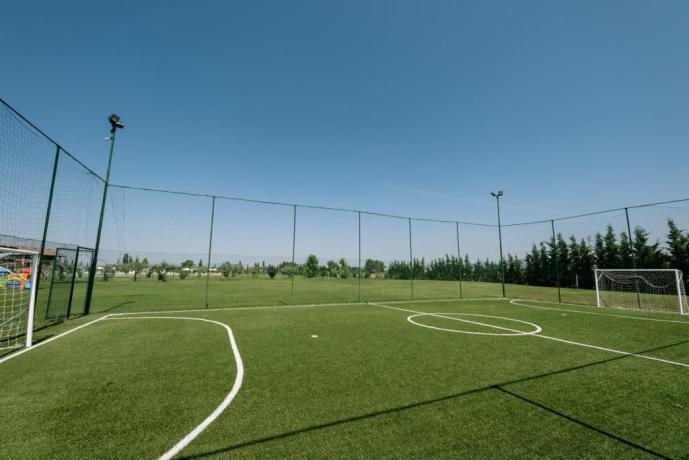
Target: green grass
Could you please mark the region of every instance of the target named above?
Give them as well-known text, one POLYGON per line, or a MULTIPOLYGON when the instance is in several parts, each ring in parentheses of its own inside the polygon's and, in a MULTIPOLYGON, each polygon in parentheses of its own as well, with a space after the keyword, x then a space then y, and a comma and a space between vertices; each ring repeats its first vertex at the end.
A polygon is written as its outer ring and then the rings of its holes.
MULTIPOLYGON (((637 458, 659 456, 689 459, 689 438, 685 435, 689 400, 689 368, 531 336, 503 337, 446 332, 415 326, 405 319, 414 313, 365 304, 295 308, 210 310, 173 315, 211 319, 232 326, 245 367, 245 379, 237 397, 221 416, 180 454, 187 458, 236 457, 474 457, 637 458)), ((222 327, 195 321, 142 319, 129 320, 102 320, 0 365, 0 407, 4 408, 0 442, 4 458, 156 457, 165 452, 213 410, 232 386, 237 371, 222 327)), ((689 321, 678 316, 529 302, 523 307, 501 299, 382 304, 415 311, 498 316, 534 323, 543 328, 541 335, 689 364, 689 321)), ((108 285, 112 302, 134 301, 117 309, 162 309, 169 301, 181 306, 195 299, 176 284, 145 281, 161 291, 144 302, 126 288, 135 283, 116 280, 108 285)), ((227 290, 243 282, 248 290, 235 302, 270 303, 289 283, 242 280, 227 282, 227 290)), ((331 302, 349 295, 355 284, 316 280, 302 298, 331 302)), ((426 325, 472 332, 506 332, 499 329, 426 315, 416 319, 426 325)), ((495 326, 526 330, 527 326, 501 319, 455 315, 495 326)), ((98 318, 94 315, 59 325, 55 332, 98 318)), ((477 294, 490 295, 492 286, 473 286, 477 294)))
MULTIPOLYGON (((310 279, 298 277, 294 281, 294 290, 292 295, 292 281, 288 278, 263 278, 241 277, 227 280, 213 276, 209 281, 208 300, 210 308, 258 305, 282 305, 293 304, 359 302, 359 281, 355 279, 318 278, 310 279)), ((177 308, 184 309, 205 308, 205 278, 179 279, 163 282, 152 279, 143 279, 135 282, 130 279, 119 278, 104 282, 99 280, 95 286, 93 312, 127 312, 177 308)), ((412 283, 408 280, 379 280, 363 279, 361 283, 361 301, 412 300, 412 283)), ((414 300, 460 298, 460 284, 455 281, 414 280, 414 300)), ((558 301, 557 290, 553 288, 507 284, 506 291, 507 297, 552 301, 558 301)), ((462 298, 501 297, 501 286, 497 283, 473 282, 462 282, 462 298)), ((595 304, 595 292, 590 290, 562 289, 563 302, 587 304, 595 304)))

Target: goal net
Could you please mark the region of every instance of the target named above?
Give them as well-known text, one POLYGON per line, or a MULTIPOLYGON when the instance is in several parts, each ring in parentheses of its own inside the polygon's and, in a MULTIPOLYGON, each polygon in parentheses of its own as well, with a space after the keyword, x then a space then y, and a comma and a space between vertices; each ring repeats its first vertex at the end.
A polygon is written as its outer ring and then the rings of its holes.
POLYGON ((595 282, 598 306, 639 309, 643 310, 688 313, 686 294, 681 270, 672 269, 594 269, 595 282))
POLYGON ((36 252, 0 247, 0 349, 20 347, 24 345, 30 348, 32 340, 33 319, 36 293, 35 289, 38 269, 38 256, 36 252))

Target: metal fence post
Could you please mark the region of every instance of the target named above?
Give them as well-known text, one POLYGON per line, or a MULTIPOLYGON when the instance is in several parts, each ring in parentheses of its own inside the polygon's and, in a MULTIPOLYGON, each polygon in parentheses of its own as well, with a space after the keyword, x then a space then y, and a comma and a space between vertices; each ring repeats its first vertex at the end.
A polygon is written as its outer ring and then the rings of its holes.
POLYGON ((361 211, 357 211, 358 217, 358 265, 359 269, 358 284, 358 302, 361 303, 362 301, 362 293, 361 288, 362 278, 363 272, 362 274, 361 255, 361 211))
MULTIPOLYGON (((630 220, 629 218, 628 207, 624 208, 629 240, 629 247, 631 256, 632 268, 636 270, 636 257, 634 245, 634 238, 631 231, 630 220)), ((637 304, 640 309, 641 306, 640 295, 640 291, 638 281, 635 277, 635 287, 637 299, 637 304)))
POLYGON ((411 278, 410 276, 411 284, 411 300, 414 300, 414 265, 412 245, 412 229, 411 218, 408 218, 409 240, 409 250, 410 260, 411 278))
POLYGON ((456 231, 457 254, 458 259, 459 291, 459 296, 461 300, 463 296, 462 287, 462 260, 460 248, 459 227, 459 223, 455 221, 456 231))
POLYGON ((290 303, 294 302, 293 301, 294 293, 294 287, 295 269, 296 271, 295 262, 295 258, 296 236, 296 227, 297 209, 297 205, 293 205, 293 214, 292 249, 292 265, 290 273, 291 273, 291 280, 290 303))
POLYGON ((627 206, 624 209, 625 212, 626 224, 628 232, 629 242, 630 248, 629 246, 631 256, 632 268, 635 269, 636 267, 634 240, 631 230, 629 215, 627 206))
POLYGON ((80 251, 81 247, 77 246, 74 262, 72 268, 72 276, 69 295, 68 300, 66 318, 70 318, 71 314, 72 304, 73 299, 74 287, 76 280, 77 266, 79 258, 80 251))
MULTIPOLYGON (((61 147, 57 144, 55 155, 51 181, 45 218, 40 250, 38 259, 38 270, 40 272, 43 261, 48 231, 53 198, 60 155, 61 151, 61 147)), ((40 282, 40 276, 37 277, 36 289, 37 295, 40 282)))
POLYGON ((562 303, 561 294, 561 282, 560 278, 559 257, 559 250, 557 241, 556 236, 554 224, 554 220, 551 220, 552 237, 553 245, 553 255, 555 264, 556 278, 556 283, 558 295, 558 303, 562 303))
POLYGON ((205 308, 208 309, 209 307, 208 295, 209 291, 209 284, 211 264, 212 244, 213 238, 214 220, 215 208, 216 196, 212 196, 211 216, 210 227, 209 245, 208 252, 207 272, 205 290, 205 308))

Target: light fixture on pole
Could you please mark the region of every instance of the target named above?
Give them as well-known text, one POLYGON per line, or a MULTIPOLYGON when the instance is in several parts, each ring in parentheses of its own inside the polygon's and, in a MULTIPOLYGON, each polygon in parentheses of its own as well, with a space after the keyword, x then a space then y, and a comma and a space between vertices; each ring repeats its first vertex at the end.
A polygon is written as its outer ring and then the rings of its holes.
POLYGON ((106 140, 110 140, 110 147, 106 175, 104 181, 104 188, 101 205, 100 216, 91 266, 84 305, 84 313, 88 314, 90 309, 96 273, 100 242, 101 238, 104 215, 110 176, 112 160, 115 142, 116 133, 118 129, 123 129, 124 125, 119 116, 115 114, 111 114, 107 119, 111 126, 110 135, 106 140))

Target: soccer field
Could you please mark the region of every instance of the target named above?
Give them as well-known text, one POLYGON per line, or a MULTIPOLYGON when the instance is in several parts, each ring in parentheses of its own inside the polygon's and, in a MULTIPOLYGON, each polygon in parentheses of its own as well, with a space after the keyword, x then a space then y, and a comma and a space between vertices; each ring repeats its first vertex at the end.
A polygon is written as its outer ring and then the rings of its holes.
POLYGON ((160 457, 167 454, 183 458, 228 457, 623 457, 688 457, 689 442, 684 434, 689 404, 689 322, 684 317, 530 301, 470 299, 460 301, 372 302, 355 304, 254 307, 167 312, 155 305, 152 312, 95 314, 59 326, 35 348, 0 359, 0 401, 4 414, 0 438, 4 458, 160 457))

